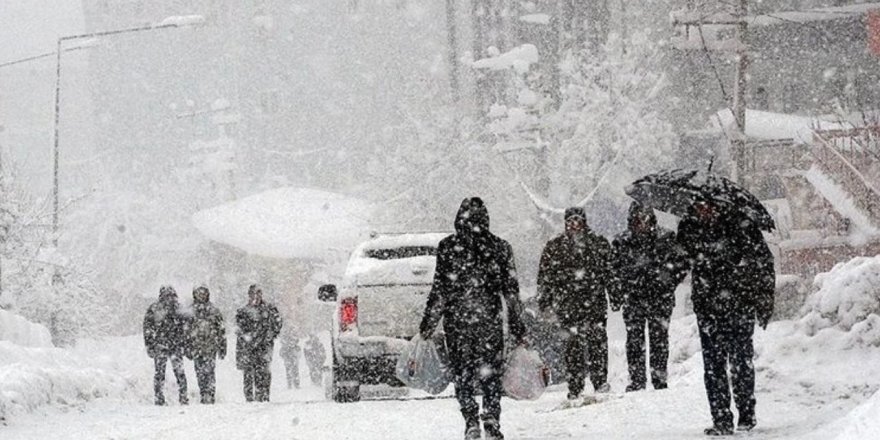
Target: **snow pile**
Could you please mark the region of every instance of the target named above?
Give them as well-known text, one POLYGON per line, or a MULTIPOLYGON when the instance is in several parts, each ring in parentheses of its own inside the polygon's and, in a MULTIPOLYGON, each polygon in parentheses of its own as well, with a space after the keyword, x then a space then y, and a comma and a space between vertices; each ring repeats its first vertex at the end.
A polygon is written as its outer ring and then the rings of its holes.
POLYGON ((0 341, 6 341, 20 346, 33 347, 53 347, 50 333, 44 326, 33 323, 22 317, 6 310, 0 309, 0 341))
POLYGON ((877 392, 869 399, 851 412, 838 423, 844 426, 840 433, 833 440, 859 440, 875 438, 880 438, 880 392, 877 392))
POLYGON ((25 347, 6 341, 0 341, 0 420, 8 418, 12 415, 29 412, 40 406, 50 404, 69 405, 102 397, 122 397, 129 395, 132 387, 131 383, 122 376, 95 367, 95 362, 87 356, 79 356, 70 351, 57 348, 43 348, 25 347))
POLYGON ((829 272, 817 275, 813 284, 818 290, 809 297, 806 304, 807 313, 799 322, 800 330, 809 336, 814 336, 827 329, 833 329, 847 333, 845 340, 846 348, 863 345, 880 346, 880 292, 880 256, 875 257, 858 257, 844 263, 839 263, 829 272))

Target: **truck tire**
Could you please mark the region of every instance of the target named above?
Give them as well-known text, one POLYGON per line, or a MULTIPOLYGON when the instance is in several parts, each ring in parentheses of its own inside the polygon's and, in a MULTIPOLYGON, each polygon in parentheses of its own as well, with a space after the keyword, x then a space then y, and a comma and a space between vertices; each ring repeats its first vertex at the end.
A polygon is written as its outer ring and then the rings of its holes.
POLYGON ((343 364, 338 363, 335 354, 333 358, 331 390, 331 396, 334 401, 340 403, 347 403, 359 401, 361 397, 360 392, 360 385, 353 373, 343 364))

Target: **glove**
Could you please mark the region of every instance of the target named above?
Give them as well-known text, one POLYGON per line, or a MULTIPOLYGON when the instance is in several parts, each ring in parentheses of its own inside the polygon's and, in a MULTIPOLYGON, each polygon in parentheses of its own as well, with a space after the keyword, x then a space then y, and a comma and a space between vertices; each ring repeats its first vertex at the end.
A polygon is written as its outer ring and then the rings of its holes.
POLYGON ((225 358, 226 354, 226 350, 225 346, 222 346, 219 351, 218 354, 219 359, 223 360, 225 358))

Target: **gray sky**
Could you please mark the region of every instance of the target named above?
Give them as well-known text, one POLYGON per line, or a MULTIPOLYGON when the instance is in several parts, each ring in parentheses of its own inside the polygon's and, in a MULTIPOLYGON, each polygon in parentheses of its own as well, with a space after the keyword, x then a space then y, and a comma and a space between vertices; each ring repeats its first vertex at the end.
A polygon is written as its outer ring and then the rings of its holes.
POLYGON ((81 0, 0 0, 0 62, 9 61, 47 52, 53 51, 56 40, 58 36, 80 33, 84 29, 81 0))

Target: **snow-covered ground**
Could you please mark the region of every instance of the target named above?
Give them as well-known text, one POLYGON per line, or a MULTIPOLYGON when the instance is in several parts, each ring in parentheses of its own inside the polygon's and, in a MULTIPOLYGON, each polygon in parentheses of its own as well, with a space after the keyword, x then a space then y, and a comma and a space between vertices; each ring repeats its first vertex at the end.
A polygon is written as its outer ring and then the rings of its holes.
MULTIPOLYGON (((109 381, 109 391, 93 398, 50 399, 43 404, 11 412, 0 431, 3 439, 164 439, 168 438, 281 439, 453 439, 462 437, 462 421, 449 389, 439 399, 373 390, 378 399, 343 405, 324 400, 323 389, 308 384, 301 390, 287 390, 279 358, 273 364, 272 403, 244 404, 240 390, 240 375, 230 357, 218 364, 218 405, 176 406, 174 382, 170 374, 167 393, 173 403, 167 407, 151 406, 151 366, 137 337, 82 342, 72 350, 16 347, 18 353, 31 353, 30 363, 49 370, 50 359, 37 360, 39 352, 51 349, 81 361, 89 360, 96 369, 93 383, 109 381)), ((736 436, 766 439, 880 439, 880 256, 852 260, 817 278, 814 292, 798 320, 776 322, 756 332, 757 410, 759 425, 753 432, 736 436)), ((553 387, 537 401, 521 402, 505 399, 502 425, 508 439, 623 438, 646 439, 698 439, 710 421, 702 380, 702 367, 693 315, 687 315, 680 300, 671 329, 670 389, 623 394, 626 382, 622 318, 616 313, 610 317, 610 377, 613 393, 596 397, 589 395, 584 405, 566 408, 564 386, 553 387)), ((0 357, 0 392, 6 399, 10 391, 9 375, 24 368, 8 361, 4 351, 0 357)), ((191 394, 195 398, 197 389, 191 363, 186 362, 191 394)), ((307 383, 305 365, 301 365, 303 380, 307 383)), ((0 342, 0 349, 14 345, 0 342)))

